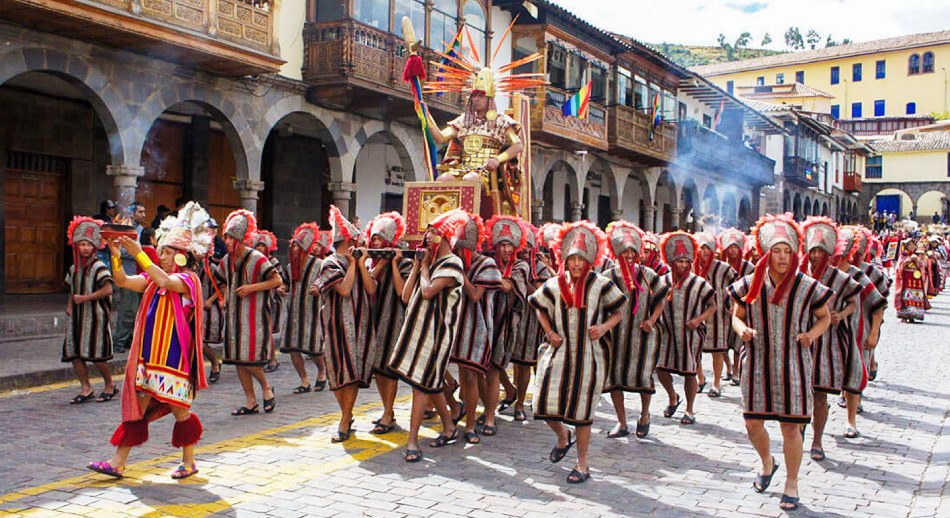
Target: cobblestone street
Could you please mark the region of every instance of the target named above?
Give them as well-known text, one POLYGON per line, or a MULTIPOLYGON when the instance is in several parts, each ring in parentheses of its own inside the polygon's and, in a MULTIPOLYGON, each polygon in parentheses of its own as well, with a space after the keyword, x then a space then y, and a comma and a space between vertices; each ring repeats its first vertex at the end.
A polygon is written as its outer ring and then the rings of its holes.
MULTIPOLYGON (((426 460, 414 465, 403 462, 404 430, 380 438, 367 433, 381 409, 375 389, 363 391, 357 403, 356 438, 340 446, 329 441, 340 415, 330 392, 290 395, 297 380, 287 357, 272 378, 279 398, 276 413, 236 418, 228 414, 243 401, 233 369, 225 368, 221 382, 199 396, 195 407, 207 430, 198 450, 199 475, 179 483, 167 477, 178 461, 170 444, 171 418, 152 425, 150 443, 133 451, 125 480, 114 482, 84 469, 86 462, 110 457, 108 438, 119 419, 119 402, 67 406, 77 387, 68 383, 0 395, 0 417, 3 423, 4 476, 0 478, 0 513, 30 516, 352 516, 611 516, 624 515, 693 516, 778 516, 785 469, 780 469, 766 494, 755 494, 750 487, 757 467, 755 453, 747 441, 738 405, 738 389, 727 384, 720 400, 697 396, 697 424, 688 428, 660 415, 666 400, 661 389, 653 403, 653 427, 647 440, 606 438, 615 421, 608 397, 601 401, 591 446, 592 481, 577 487, 564 483, 576 452, 555 466, 546 459, 554 438, 542 422, 515 423, 507 411, 500 422, 499 434, 475 446, 454 445, 441 450, 425 448, 426 460)), ((795 514, 830 516, 947 516, 950 512, 950 435, 946 429, 950 385, 940 367, 950 364, 950 294, 938 296, 924 324, 902 324, 888 311, 879 348, 880 374, 867 391, 859 424, 863 438, 844 440, 845 412, 834 404, 824 443, 828 459, 819 464, 807 458, 808 435, 800 485, 803 508, 795 514)), ((397 420, 408 428, 408 392, 404 387, 397 402, 397 420)), ((627 396, 629 416, 639 413, 639 397, 627 396)), ((774 440, 772 450, 780 460, 780 441, 774 440)), ((774 439, 781 437, 775 424, 768 426, 774 439)), ((423 434, 433 438, 438 430, 428 427, 423 434)))

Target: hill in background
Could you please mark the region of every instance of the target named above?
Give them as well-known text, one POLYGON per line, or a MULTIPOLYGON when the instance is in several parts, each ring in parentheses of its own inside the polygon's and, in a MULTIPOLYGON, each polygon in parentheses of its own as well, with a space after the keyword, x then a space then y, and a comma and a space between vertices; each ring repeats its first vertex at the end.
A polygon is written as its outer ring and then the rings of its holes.
MULTIPOLYGON (((715 46, 695 46, 670 43, 647 44, 667 56, 681 66, 688 67, 711 64, 729 61, 727 51, 721 47, 715 46)), ((765 49, 755 49, 741 48, 734 52, 733 61, 775 55, 784 52, 765 49)))

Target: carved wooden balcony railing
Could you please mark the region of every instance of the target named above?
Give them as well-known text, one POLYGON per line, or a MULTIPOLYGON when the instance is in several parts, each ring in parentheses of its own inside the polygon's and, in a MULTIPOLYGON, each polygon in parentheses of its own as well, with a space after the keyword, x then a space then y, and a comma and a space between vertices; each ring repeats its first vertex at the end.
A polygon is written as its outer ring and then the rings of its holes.
POLYGON ((278 3, 267 0, 7 0, 0 3, 0 18, 74 38, 84 39, 197 67, 222 75, 236 76, 276 72, 284 62, 279 57, 279 47, 274 31, 278 3))
POLYGON ((861 192, 862 188, 862 179, 861 175, 853 171, 845 171, 843 179, 843 190, 847 192, 861 192))
MULTIPOLYGON (((365 111, 387 110, 388 116, 401 116, 412 111, 410 88, 401 80, 406 58, 406 51, 401 38, 394 34, 374 28, 351 19, 338 21, 307 24, 304 29, 304 55, 303 80, 317 90, 310 98, 315 102, 337 108, 365 111), (379 102, 387 97, 398 102, 396 104, 379 102)), ((460 109, 460 96, 456 94, 427 95, 427 104, 442 116, 456 115, 460 109)), ((430 77, 437 67, 435 53, 425 48, 422 52, 430 77)))
POLYGON ((676 159, 677 137, 677 131, 674 125, 663 121, 656 130, 651 141, 650 136, 652 121, 649 115, 632 107, 620 105, 609 108, 610 117, 608 127, 608 140, 611 152, 615 152, 626 156, 632 159, 660 165, 671 162, 676 159))
POLYGON ((772 184, 774 180, 774 161, 741 143, 714 132, 692 121, 680 122, 677 146, 677 161, 690 163, 698 167, 715 171, 727 177, 739 175, 745 178, 748 182, 760 185, 772 184))
POLYGON ((784 158, 784 168, 783 175, 785 179, 793 183, 806 187, 817 187, 817 182, 818 168, 817 164, 812 163, 801 157, 789 156, 784 158))
POLYGON ((542 141, 557 145, 570 150, 580 150, 588 147, 604 151, 608 150, 607 127, 608 112, 598 103, 591 102, 588 119, 562 115, 562 106, 570 96, 567 92, 550 86, 542 89, 539 98, 545 101, 533 103, 531 112, 532 138, 536 141, 542 141))

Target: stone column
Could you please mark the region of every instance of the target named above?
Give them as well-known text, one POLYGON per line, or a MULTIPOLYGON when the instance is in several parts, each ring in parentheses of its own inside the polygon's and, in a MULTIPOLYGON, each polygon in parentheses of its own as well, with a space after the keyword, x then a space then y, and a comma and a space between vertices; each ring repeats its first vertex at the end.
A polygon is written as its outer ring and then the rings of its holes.
POLYGON ((238 191, 241 205, 243 209, 250 211, 256 214, 258 210, 258 200, 259 192, 263 190, 265 185, 263 181, 242 178, 234 180, 234 188, 238 191))
POLYGON ((683 229, 685 225, 685 221, 683 221, 683 209, 677 208, 671 208, 671 225, 675 226, 679 229, 683 229))
POLYGON ((621 209, 615 209, 617 210, 612 210, 610 213, 611 217, 611 221, 616 221, 624 218, 624 211, 621 209))
POLYGON ((656 232, 655 223, 655 217, 657 210, 655 205, 646 205, 644 208, 644 223, 643 230, 649 232, 656 232))
POLYGON ((357 188, 357 184, 352 182, 339 181, 329 183, 328 190, 330 191, 333 202, 345 217, 352 218, 350 203, 352 197, 352 193, 356 192, 357 188))
POLYGON ((580 221, 583 215, 584 203, 571 203, 571 216, 570 221, 580 221))
POLYGON ((126 165, 108 165, 106 171, 107 176, 112 177, 114 197, 117 203, 124 209, 128 207, 135 199, 138 178, 144 175, 144 167, 135 165, 124 164, 126 165))
POLYGON ((539 227, 542 223, 546 223, 543 220, 543 215, 544 203, 543 199, 531 199, 531 223, 539 227))

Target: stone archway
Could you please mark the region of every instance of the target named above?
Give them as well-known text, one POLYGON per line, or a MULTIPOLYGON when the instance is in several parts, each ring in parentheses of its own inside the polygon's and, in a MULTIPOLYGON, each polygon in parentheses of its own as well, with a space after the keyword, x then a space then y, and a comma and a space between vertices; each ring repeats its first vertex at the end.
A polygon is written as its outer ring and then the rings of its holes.
POLYGON ((582 199, 584 218, 593 222, 601 228, 605 228, 614 218, 620 207, 620 194, 612 167, 607 161, 599 157, 595 157, 587 171, 582 199))
POLYGON ((576 170, 567 162, 563 160, 558 160, 551 164, 548 170, 544 175, 540 197, 543 201, 542 222, 556 221, 556 222, 580 220, 580 201, 574 197, 579 193, 576 170))
POLYGON ((950 190, 942 192, 934 190, 935 191, 929 191, 923 194, 916 200, 917 213, 920 221, 928 222, 932 222, 932 216, 936 213, 939 218, 945 216, 945 208, 950 190))
POLYGON ((370 135, 361 145, 354 164, 353 181, 357 188, 351 201, 351 211, 365 224, 378 214, 392 210, 402 212, 403 185, 407 181, 418 181, 420 176, 426 177, 425 171, 420 172, 416 170, 412 157, 404 142, 393 131, 381 130, 370 135))
POLYGON ((792 211, 793 217, 797 220, 801 220, 803 212, 802 211, 802 199, 800 193, 795 193, 793 197, 792 207, 792 211))
POLYGON ((793 208, 792 204, 791 195, 788 190, 783 190, 783 212, 793 212, 793 208))
POLYGON ((698 230, 700 225, 699 221, 702 216, 702 198, 700 198, 699 190, 695 182, 691 179, 687 179, 683 185, 680 195, 680 201, 679 206, 682 210, 681 223, 681 228, 694 232, 698 230))
POLYGON ((665 170, 658 176, 655 194, 655 199, 653 203, 645 203, 644 222, 644 230, 660 232, 666 232, 683 227, 685 223, 685 213, 684 206, 681 200, 681 192, 684 188, 677 184, 676 179, 670 171, 665 170))
POLYGON ((714 184, 710 182, 703 190, 703 195, 699 217, 703 227, 709 226, 712 230, 719 226, 720 206, 720 200, 718 190, 714 184))
POLYGON ((803 219, 808 217, 812 215, 812 201, 810 197, 806 196, 803 202, 802 213, 803 219))
POLYGON ((829 216, 829 209, 827 201, 822 203, 821 211, 821 215, 827 217, 829 216))
POLYGON ((737 214, 738 210, 735 193, 731 191, 724 192, 721 196, 720 210, 721 224, 722 228, 732 227, 736 225, 738 216, 737 214))
POLYGON ((745 196, 743 196, 739 203, 737 228, 747 232, 754 222, 753 216, 751 212, 751 202, 749 198, 745 196))
POLYGON ((642 171, 638 169, 634 169, 626 176, 623 192, 622 206, 621 208, 624 218, 639 226, 646 231, 653 231, 652 225, 655 220, 652 213, 654 201, 651 196, 649 181, 642 171), (651 215, 650 228, 647 228, 646 213, 648 206, 651 210, 651 215))

